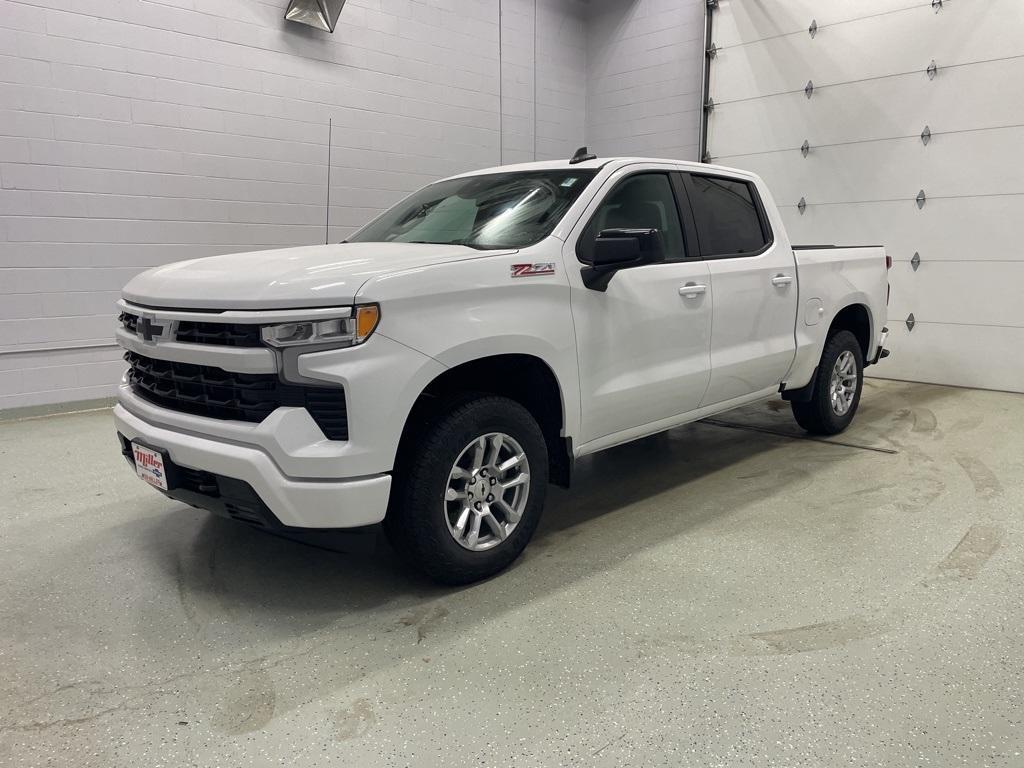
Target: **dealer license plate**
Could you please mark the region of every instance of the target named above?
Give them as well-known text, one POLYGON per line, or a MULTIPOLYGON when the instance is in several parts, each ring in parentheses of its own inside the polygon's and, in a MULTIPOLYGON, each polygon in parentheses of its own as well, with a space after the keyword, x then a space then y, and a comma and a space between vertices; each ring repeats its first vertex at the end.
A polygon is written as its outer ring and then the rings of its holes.
POLYGON ((163 490, 168 490, 168 485, 162 453, 133 442, 132 447, 136 470, 139 477, 156 488, 163 490))

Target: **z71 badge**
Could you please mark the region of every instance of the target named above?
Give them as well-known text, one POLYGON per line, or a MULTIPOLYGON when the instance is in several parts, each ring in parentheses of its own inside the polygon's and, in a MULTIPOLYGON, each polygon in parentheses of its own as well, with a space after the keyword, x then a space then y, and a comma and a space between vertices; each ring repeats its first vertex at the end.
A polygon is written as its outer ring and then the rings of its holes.
POLYGON ((515 264, 511 265, 511 277, 515 278, 536 276, 555 275, 555 266, 553 262, 547 262, 545 263, 521 264, 515 264))

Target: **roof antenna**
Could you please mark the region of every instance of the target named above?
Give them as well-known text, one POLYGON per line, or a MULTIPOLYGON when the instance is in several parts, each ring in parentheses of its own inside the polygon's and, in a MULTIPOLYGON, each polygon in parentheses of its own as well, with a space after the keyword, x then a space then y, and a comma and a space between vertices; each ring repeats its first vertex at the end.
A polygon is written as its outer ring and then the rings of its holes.
POLYGON ((576 151, 569 161, 569 164, 575 164, 590 160, 597 159, 597 154, 588 153, 587 147, 583 146, 576 150, 576 151))

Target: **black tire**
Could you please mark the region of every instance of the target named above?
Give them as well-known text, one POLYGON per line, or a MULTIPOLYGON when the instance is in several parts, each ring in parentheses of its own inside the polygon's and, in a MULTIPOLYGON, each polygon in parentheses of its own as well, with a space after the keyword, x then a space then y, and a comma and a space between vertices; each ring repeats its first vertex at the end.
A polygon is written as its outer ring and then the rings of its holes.
POLYGON ((548 453, 543 433, 530 412, 518 402, 500 396, 481 396, 451 402, 436 409, 434 417, 428 417, 409 446, 405 447, 396 465, 388 511, 384 521, 384 530, 391 544, 405 560, 437 582, 454 585, 470 583, 490 576, 506 568, 522 553, 534 533, 543 509, 548 481, 548 453), (490 433, 504 433, 516 441, 526 455, 529 466, 529 490, 519 522, 503 541, 484 551, 473 551, 459 544, 449 529, 444 498, 453 465, 468 445, 477 438, 490 433))
POLYGON ((833 435, 842 432, 851 422, 857 410, 863 386, 863 373, 864 369, 863 354, 857 338, 850 331, 839 331, 830 337, 825 344, 810 400, 806 402, 791 401, 793 414, 798 424, 809 433, 824 435, 833 435), (856 369, 856 389, 851 403, 845 413, 838 413, 833 406, 831 396, 831 385, 832 375, 840 356, 847 352, 851 353, 856 369))

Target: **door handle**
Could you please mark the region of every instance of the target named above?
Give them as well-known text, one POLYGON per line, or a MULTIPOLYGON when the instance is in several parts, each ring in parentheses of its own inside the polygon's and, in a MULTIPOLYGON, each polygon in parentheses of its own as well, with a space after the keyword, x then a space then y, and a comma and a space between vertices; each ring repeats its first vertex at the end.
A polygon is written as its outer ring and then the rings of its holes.
POLYGON ((774 286, 783 286, 792 283, 793 279, 791 276, 783 274, 778 274, 771 278, 771 284, 774 286))
POLYGON ((689 282, 684 285, 679 287, 679 294, 685 298, 694 298, 699 295, 707 292, 707 286, 703 284, 697 284, 693 282, 689 282))

